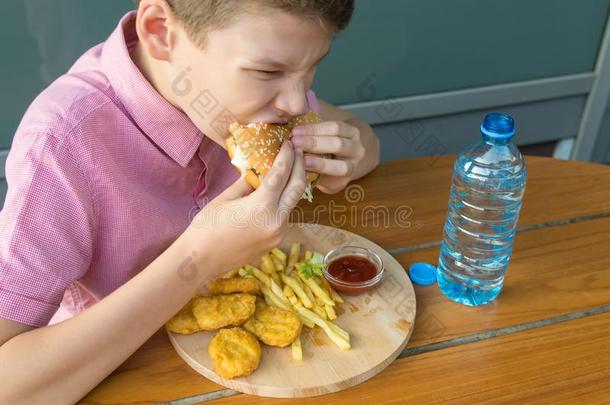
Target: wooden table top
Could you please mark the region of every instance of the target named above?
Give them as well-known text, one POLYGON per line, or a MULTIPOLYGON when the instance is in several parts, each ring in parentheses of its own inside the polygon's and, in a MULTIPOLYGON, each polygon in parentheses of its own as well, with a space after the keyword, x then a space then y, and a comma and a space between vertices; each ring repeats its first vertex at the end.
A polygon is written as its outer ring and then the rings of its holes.
MULTIPOLYGON (((308 399, 308 403, 335 404, 369 400, 373 403, 423 403, 444 402, 459 403, 536 401, 554 403, 567 400, 585 403, 609 403, 610 396, 610 166, 526 156, 529 173, 517 236, 503 291, 493 303, 473 309, 448 301, 436 287, 415 287, 417 298, 417 314, 413 333, 407 347, 397 360, 375 377, 359 385, 337 393, 308 399)), ((398 161, 385 164, 338 195, 330 196, 318 193, 314 205, 304 202, 296 212, 296 220, 339 226, 368 238, 392 253, 405 268, 418 260, 436 263, 447 206, 453 156, 398 161), (373 221, 375 207, 386 207, 390 214, 401 212, 401 221, 373 221)), ((175 401, 178 405, 207 402, 246 404, 295 402, 295 400, 260 398, 228 390, 200 376, 175 353, 164 331, 160 330, 121 366, 83 399, 81 403, 100 404, 122 403, 135 404, 175 401)))

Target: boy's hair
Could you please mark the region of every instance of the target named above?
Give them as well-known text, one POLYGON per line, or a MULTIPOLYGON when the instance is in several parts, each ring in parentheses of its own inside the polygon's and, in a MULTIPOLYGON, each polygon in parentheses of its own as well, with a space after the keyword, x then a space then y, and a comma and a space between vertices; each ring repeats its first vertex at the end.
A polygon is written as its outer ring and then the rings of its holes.
MULTIPOLYGON (((177 17, 181 20, 190 39, 202 47, 205 42, 205 34, 213 29, 218 29, 228 25, 233 19, 248 8, 252 9, 257 6, 280 10, 294 15, 317 19, 330 25, 335 33, 347 27, 354 11, 354 0, 220 0, 165 0, 177 17)), ((139 5, 140 0, 134 0, 135 5, 139 5)))

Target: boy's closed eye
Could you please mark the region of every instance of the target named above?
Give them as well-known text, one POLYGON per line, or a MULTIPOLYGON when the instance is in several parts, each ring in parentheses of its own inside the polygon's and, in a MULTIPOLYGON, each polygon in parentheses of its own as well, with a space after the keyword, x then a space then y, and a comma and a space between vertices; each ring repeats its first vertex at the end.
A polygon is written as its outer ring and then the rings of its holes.
POLYGON ((282 71, 274 70, 258 70, 258 69, 254 71, 256 72, 263 75, 270 76, 278 76, 282 74, 283 73, 282 71))
MULTIPOLYGON (((276 78, 280 77, 284 74, 284 70, 280 69, 289 69, 286 64, 281 62, 268 59, 259 60, 253 61, 254 66, 265 66, 269 68, 259 68, 253 67, 245 70, 253 72, 261 78, 267 80, 276 78)), ((307 73, 309 74, 313 71, 315 71, 320 62, 329 54, 331 48, 328 48, 326 52, 316 61, 308 68, 307 73)))
POLYGON ((282 76, 284 72, 281 70, 266 69, 252 68, 244 68, 244 72, 245 71, 257 79, 264 80, 272 80, 278 78, 282 76))

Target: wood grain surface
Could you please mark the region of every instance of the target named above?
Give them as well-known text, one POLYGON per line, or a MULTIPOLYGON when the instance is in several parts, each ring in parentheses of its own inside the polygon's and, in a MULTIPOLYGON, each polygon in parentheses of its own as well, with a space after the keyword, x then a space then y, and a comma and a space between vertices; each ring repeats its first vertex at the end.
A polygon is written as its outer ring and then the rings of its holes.
MULTIPOLYGON (((603 314, 582 319, 501 337, 488 339, 443 350, 397 360, 377 377, 357 386, 344 391, 308 400, 308 404, 340 404, 367 403, 402 404, 406 403, 423 404, 439 403, 462 404, 574 403, 587 404, 607 404, 610 397, 610 346, 607 339, 610 334, 610 314, 603 314)), ((249 395, 238 395, 210 402, 214 404, 283 404, 292 402, 285 400, 270 400, 249 395)))
MULTIPOLYGON (((404 363, 442 360, 448 350, 456 351, 465 342, 486 339, 497 334, 512 333, 514 328, 526 327, 530 336, 544 335, 549 328, 587 322, 587 318, 551 326, 571 314, 588 317, 589 311, 604 310, 610 303, 610 234, 610 167, 585 163, 527 156, 529 178, 520 220, 521 231, 517 235, 515 249, 507 275, 505 290, 493 304, 476 309, 467 308, 447 301, 435 287, 415 287, 417 299, 417 314, 414 330, 405 352, 421 350, 424 354, 397 360, 383 372, 360 386, 347 391, 356 390, 364 399, 371 384, 388 388, 388 394, 376 397, 374 402, 391 403, 410 392, 404 382, 422 376, 406 369, 393 379, 395 369, 404 363)), ((429 158, 401 161, 382 165, 367 177, 355 183, 364 190, 366 200, 348 203, 343 192, 332 197, 317 193, 314 205, 302 204, 301 217, 313 216, 315 207, 322 207, 316 214, 319 222, 328 224, 331 219, 327 211, 331 200, 360 212, 369 204, 396 207, 406 204, 412 208, 413 227, 385 226, 346 222, 343 228, 357 233, 390 250, 404 267, 417 261, 437 261, 438 249, 435 245, 442 233, 453 157, 447 156, 434 160, 429 158)), ((192 397, 206 399, 206 393, 218 392, 225 396, 223 387, 203 378, 184 363, 171 346, 164 331, 160 331, 84 399, 83 403, 107 404, 114 403, 152 403, 192 397)), ((333 394, 320 397, 333 402, 353 402, 355 397, 333 394)), ((576 343, 587 337, 578 335, 579 328, 575 328, 571 336, 576 343)), ((531 388, 529 395, 540 401, 546 391, 539 387, 541 398, 531 388)), ((453 375, 444 369, 437 370, 439 378, 453 375)), ((584 388, 591 384, 591 390, 597 392, 593 382, 581 379, 584 388)), ((490 382, 488 389, 492 391, 499 389, 490 382)), ((520 352, 518 341, 513 357, 520 352)), ((550 379, 555 374, 549 369, 550 379)), ((603 344, 610 344, 607 337, 603 344)))
MULTIPOLYGON (((414 333, 408 346, 415 347, 481 332, 557 316, 567 313, 610 304, 610 255, 608 251, 610 244, 610 217, 597 220, 567 225, 558 228, 543 228, 518 234, 506 276, 504 288, 498 298, 490 304, 474 308, 456 304, 446 299, 439 291, 436 285, 429 287, 415 286, 417 299, 418 311, 414 333)), ((397 255, 398 260, 407 268, 412 263, 420 261, 437 262, 440 248, 431 248, 397 255)))
MULTIPOLYGON (((387 249, 436 241, 441 238, 447 209, 452 167, 455 157, 444 156, 434 160, 426 158, 394 162, 382 165, 366 177, 352 184, 343 192, 329 196, 317 191, 313 205, 303 200, 293 215, 297 222, 313 222, 342 228, 360 235, 387 249), (407 217, 396 222, 397 212, 407 217), (379 215, 380 206, 385 214, 379 215), (350 214, 356 211, 355 220, 350 214), (373 221, 377 212, 378 222, 373 221)), ((519 222, 520 227, 587 216, 610 213, 610 167, 574 161, 564 161, 548 158, 527 156, 528 180, 519 222)))

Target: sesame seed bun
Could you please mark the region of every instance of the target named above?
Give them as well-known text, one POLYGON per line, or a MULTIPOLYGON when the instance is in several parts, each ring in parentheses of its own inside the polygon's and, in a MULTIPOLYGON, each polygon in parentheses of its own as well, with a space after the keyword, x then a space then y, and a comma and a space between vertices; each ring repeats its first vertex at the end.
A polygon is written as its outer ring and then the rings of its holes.
MULTIPOLYGON (((232 161, 235 165, 234 159, 237 154, 246 159, 250 169, 244 169, 237 165, 239 171, 253 188, 258 188, 261 183, 261 175, 265 176, 269 171, 284 141, 290 138, 293 128, 301 124, 320 122, 322 118, 311 109, 308 113, 295 117, 288 123, 283 125, 275 124, 258 123, 243 125, 236 122, 232 123, 229 128, 230 137, 226 141, 227 150, 232 161)), ((306 172, 307 181, 312 190, 320 175, 314 172, 306 172)))

